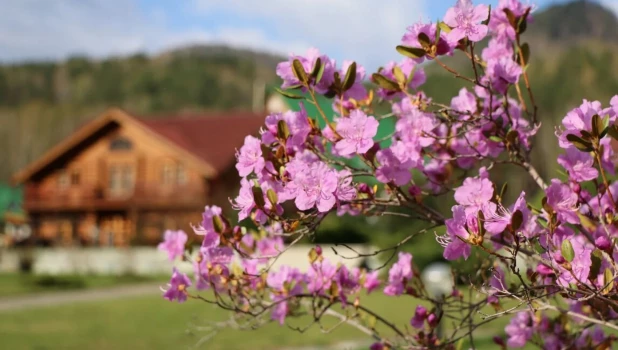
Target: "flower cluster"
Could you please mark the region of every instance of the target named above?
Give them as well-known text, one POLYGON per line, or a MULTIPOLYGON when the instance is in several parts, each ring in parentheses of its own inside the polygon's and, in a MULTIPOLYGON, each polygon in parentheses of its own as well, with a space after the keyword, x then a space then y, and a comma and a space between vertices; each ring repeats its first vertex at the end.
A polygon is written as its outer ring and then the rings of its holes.
MULTIPOLYGON (((495 337, 498 346, 516 348, 532 343, 544 349, 585 348, 610 348, 615 339, 605 331, 618 321, 618 248, 618 182, 612 181, 615 174, 613 142, 618 138, 618 94, 608 103, 585 100, 565 116, 555 134, 562 153, 557 160, 563 174, 546 182, 534 168, 530 158, 534 137, 540 126, 534 96, 527 73, 530 49, 523 36, 532 18, 532 7, 515 0, 501 0, 496 8, 473 4, 471 0, 459 0, 438 23, 415 23, 408 28, 396 50, 406 57, 400 62, 389 62, 368 78, 365 68, 353 61, 338 62, 312 48, 303 56, 294 54, 277 66, 283 95, 301 100, 299 110, 268 115, 259 133, 247 136, 236 154, 240 187, 237 195, 230 202, 238 217, 227 218, 218 206, 206 206, 201 224, 194 228, 196 234, 203 237, 201 247, 192 255, 185 251, 187 236, 183 231, 167 231, 159 248, 173 261, 180 257, 193 263, 193 279, 175 268, 163 297, 183 303, 189 297, 204 299, 238 315, 260 320, 263 314, 282 325, 291 317, 309 314, 315 324, 325 315, 333 315, 378 339, 370 349, 455 347, 463 328, 470 329, 484 305, 497 310, 488 320, 510 316, 505 339, 495 337), (276 265, 279 256, 303 238, 314 238, 319 225, 329 214, 371 216, 397 215, 427 224, 431 229, 444 225, 444 235, 435 234, 447 261, 470 260, 475 254, 483 261, 476 276, 464 276, 482 296, 480 302, 454 289, 451 294, 436 296, 426 286, 411 254, 401 248, 416 232, 392 247, 377 250, 374 255, 387 256, 388 271, 366 269, 329 259, 318 245, 309 252, 307 266, 276 265), (421 64, 436 65, 468 84, 446 104, 438 103, 420 89, 428 78, 421 64), (402 330, 363 303, 366 294, 378 292, 391 297, 415 299, 411 304, 402 302, 401 310, 408 313, 411 330, 402 330), (514 199, 493 173, 498 166, 512 166, 527 171, 538 190, 517 191, 514 199), (442 57, 459 54, 468 58, 473 76, 461 74, 446 64, 442 57), (449 336, 440 331, 447 318, 465 321, 449 336), (333 100, 332 111, 321 110, 317 95, 333 100), (377 115, 374 98, 391 109, 384 115, 377 115), (391 329, 395 337, 379 333, 376 323, 391 329), (477 43, 487 38, 489 44, 480 52, 474 52, 477 43), (307 113, 306 104, 316 105, 316 115, 307 113), (514 301, 519 306, 504 308, 505 301, 514 301), (377 134, 391 125, 386 138, 377 134), (208 289, 211 300, 197 293, 208 289), (376 94, 367 87, 373 82, 376 94), (341 305, 341 314, 332 308, 341 305), (448 207, 431 207, 437 203, 448 207)), ((349 248, 358 258, 372 256, 349 248)))

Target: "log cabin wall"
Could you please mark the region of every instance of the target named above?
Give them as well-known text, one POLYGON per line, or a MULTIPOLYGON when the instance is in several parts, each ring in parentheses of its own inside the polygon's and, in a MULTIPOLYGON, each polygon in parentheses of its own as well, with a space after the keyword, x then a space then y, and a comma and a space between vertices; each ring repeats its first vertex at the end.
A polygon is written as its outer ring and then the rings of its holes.
POLYGON ((56 164, 37 180, 26 183, 25 207, 31 213, 35 235, 39 241, 49 245, 79 245, 126 246, 130 244, 155 244, 159 242, 164 228, 190 230, 189 223, 200 224, 203 207, 209 202, 211 181, 206 180, 190 163, 181 161, 165 143, 140 128, 123 125, 108 133, 86 148, 79 150, 76 156, 61 164, 56 164))

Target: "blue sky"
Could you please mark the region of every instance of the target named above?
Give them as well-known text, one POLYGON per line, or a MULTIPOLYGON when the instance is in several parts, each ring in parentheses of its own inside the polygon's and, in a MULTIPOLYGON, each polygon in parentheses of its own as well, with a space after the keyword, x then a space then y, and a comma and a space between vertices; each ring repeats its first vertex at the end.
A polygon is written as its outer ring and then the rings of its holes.
MULTIPOLYGON (((409 25, 419 20, 434 21, 442 16, 455 1, 433 0, 177 0, 0 0, 0 61, 63 59, 75 54, 87 55, 96 58, 142 52, 153 54, 173 48, 196 43, 219 43, 282 54, 302 53, 312 45, 338 60, 353 59, 373 70, 387 61, 401 58, 393 49, 409 25)), ((608 7, 618 12, 618 0, 598 0, 608 7)), ((564 1, 528 0, 541 9, 551 3, 564 1)), ((494 7, 499 0, 489 0, 494 7)))

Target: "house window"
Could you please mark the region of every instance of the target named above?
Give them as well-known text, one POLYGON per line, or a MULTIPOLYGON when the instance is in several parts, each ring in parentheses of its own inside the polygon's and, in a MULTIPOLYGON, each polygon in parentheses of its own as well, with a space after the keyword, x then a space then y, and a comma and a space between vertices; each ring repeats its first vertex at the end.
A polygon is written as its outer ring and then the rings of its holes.
POLYGON ((178 164, 176 173, 177 177, 177 184, 182 185, 186 184, 187 182, 187 175, 186 170, 182 164, 178 164))
POLYGON ((68 188, 69 186, 69 177, 67 171, 63 169, 64 170, 61 170, 58 176, 58 185, 59 189, 64 190, 68 188))
POLYGON ((170 185, 174 183, 175 173, 174 165, 173 164, 168 162, 168 163, 163 164, 162 171, 162 183, 165 185, 170 185))
POLYGON ((75 170, 71 171, 70 182, 72 186, 76 186, 79 185, 80 181, 80 175, 79 171, 75 170))
POLYGON ((133 168, 129 165, 114 165, 110 167, 109 180, 109 190, 113 193, 127 193, 133 190, 135 181, 133 168))
POLYGON ((116 137, 118 138, 113 139, 110 144, 110 150, 128 150, 132 149, 132 142, 129 140, 123 137, 116 137))

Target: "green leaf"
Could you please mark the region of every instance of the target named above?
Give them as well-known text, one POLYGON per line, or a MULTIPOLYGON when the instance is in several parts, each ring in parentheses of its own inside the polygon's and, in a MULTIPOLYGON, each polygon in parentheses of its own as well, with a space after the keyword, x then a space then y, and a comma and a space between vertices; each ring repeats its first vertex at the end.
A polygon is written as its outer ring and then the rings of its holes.
POLYGON ((447 33, 450 33, 452 30, 447 24, 443 22, 439 22, 438 25, 439 28, 443 31, 447 33))
POLYGON ((345 91, 349 90, 353 85, 355 81, 356 77, 356 69, 357 67, 356 62, 352 62, 348 68, 342 85, 342 90, 345 91))
POLYGON ((431 43, 430 39, 427 34, 426 34, 422 32, 418 34, 418 38, 417 36, 419 42, 424 49, 427 49, 431 47, 431 43))
POLYGON ((267 192, 267 197, 272 205, 273 205, 273 208, 278 202, 278 197, 276 193, 273 189, 268 189, 267 192))
POLYGON ((287 123, 283 120, 279 120, 277 124, 277 137, 282 140, 287 140, 290 134, 290 132, 287 123))
POLYGON ((592 131, 595 136, 599 136, 603 133, 604 129, 603 123, 599 115, 595 114, 592 118, 592 131))
POLYGON ((317 252, 315 248, 311 248, 311 249, 308 256, 309 256, 309 260, 312 265, 317 259, 318 259, 319 255, 317 252))
POLYGON ((522 34, 526 31, 527 27, 527 19, 530 12, 531 11, 531 7, 528 7, 525 12, 518 20, 516 29, 518 34, 522 34))
POLYGON ((521 45, 521 49, 522 57, 524 62, 524 66, 528 64, 529 63, 530 53, 530 48, 528 43, 525 43, 521 45))
POLYGON ((616 140, 618 140, 618 126, 616 125, 612 125, 608 126, 608 134, 613 138, 616 140))
POLYGON ((589 272, 588 279, 593 279, 597 277, 600 271, 602 260, 602 252, 598 249, 596 249, 592 252, 591 257, 591 267, 589 272))
POLYGON ((517 142, 519 139, 519 134, 517 130, 511 130, 506 134, 506 138, 509 143, 513 145, 517 144, 517 142))
POLYGON ((593 135, 589 132, 585 130, 581 130, 580 132, 581 134, 581 138, 586 141, 590 141, 593 137, 593 135))
MULTIPOLYGON (((441 32, 441 27, 438 25, 437 25, 434 39, 434 43, 436 43, 436 46, 439 41, 441 32)), ((438 19, 437 23, 440 23, 438 19)))
POLYGON ((487 6, 489 7, 488 15, 487 19, 482 22, 483 25, 488 25, 489 22, 491 18, 491 5, 487 6))
POLYGON ((510 226, 513 231, 517 231, 521 226, 523 222, 523 214, 519 209, 512 214, 510 226))
POLYGON ((607 294, 613 290, 614 286, 614 275, 610 268, 606 268, 604 272, 604 285, 606 285, 606 287, 602 290, 603 294, 607 294))
POLYGON ((372 315, 369 315, 367 322, 367 325, 370 329, 374 329, 376 325, 377 321, 376 317, 372 315))
POLYGON ((311 75, 314 78, 316 78, 322 66, 321 58, 318 57, 314 65, 311 75))
POLYGON ((321 80, 323 76, 325 67, 325 64, 321 64, 317 73, 315 76, 314 80, 314 84, 318 84, 321 80))
POLYGON ((606 115, 601 121, 601 122, 603 129, 603 130, 599 136, 601 138, 605 137, 606 135, 609 131, 609 115, 606 115))
POLYGON ((485 232, 485 229, 483 224, 485 220, 485 218, 483 213, 480 209, 477 214, 477 222, 479 230, 479 234, 480 236, 484 236, 485 232))
POLYGON ((406 79, 405 75, 399 66, 395 65, 392 72, 396 80, 399 84, 404 84, 406 79))
POLYGON ((462 350, 463 348, 463 346, 465 338, 463 338, 458 341, 456 346, 456 350, 462 350))
POLYGON ((301 62, 297 59, 293 59, 292 69, 294 74, 298 80, 304 84, 307 84, 308 80, 308 77, 301 62))
POLYGON ((225 226, 220 216, 216 215, 212 218, 214 230, 218 233, 223 233, 225 226))
POLYGON ((301 99, 305 98, 303 96, 299 96, 280 89, 279 88, 275 88, 276 91, 282 95, 288 98, 293 99, 301 99))
POLYGON ((551 213, 553 212, 553 208, 547 203, 547 197, 543 197, 541 201, 542 205, 542 207, 547 213, 551 213))
POLYGON ((252 192, 256 206, 261 209, 265 207, 265 202, 263 193, 262 189, 258 186, 254 186, 253 188, 252 186, 252 192))
POLYGON ((575 147, 581 151, 588 152, 592 151, 593 150, 592 145, 590 142, 586 141, 579 137, 573 134, 568 134, 566 137, 568 141, 572 143, 575 147))
POLYGON ((374 73, 373 75, 372 73, 372 80, 379 86, 387 90, 394 91, 398 91, 400 90, 399 85, 395 82, 389 79, 378 73, 374 73))
POLYGON ((577 216, 579 217, 581 225, 587 230, 590 231, 594 231, 596 230, 596 226, 593 220, 590 219, 590 218, 583 214, 579 212, 577 212, 577 216))
POLYGON ((425 56, 427 51, 423 50, 425 49, 419 48, 410 47, 399 45, 395 48, 399 53, 407 57, 414 58, 420 58, 425 56))
POLYGON ((495 135, 493 135, 489 137, 489 139, 495 142, 502 143, 503 139, 495 135))
POLYGON ((512 27, 516 29, 516 18, 513 12, 508 8, 504 8, 503 11, 512 27))
POLYGON ((574 260, 574 250, 570 240, 565 238, 562 243, 561 248, 561 252, 566 261, 571 262, 574 260))

